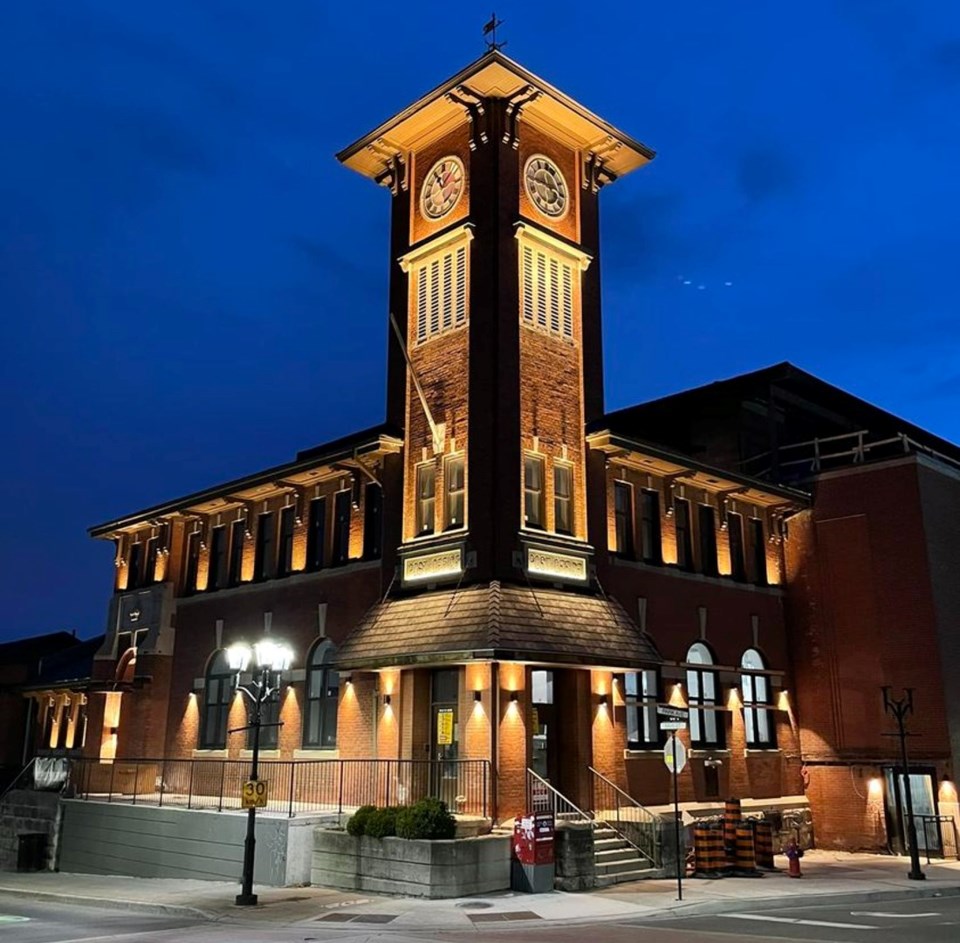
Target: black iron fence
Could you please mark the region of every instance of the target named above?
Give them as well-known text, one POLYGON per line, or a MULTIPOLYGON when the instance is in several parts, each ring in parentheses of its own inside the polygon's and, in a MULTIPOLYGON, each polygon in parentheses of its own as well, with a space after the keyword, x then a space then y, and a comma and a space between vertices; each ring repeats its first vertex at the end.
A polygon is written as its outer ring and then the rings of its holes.
MULTIPOLYGON (((487 759, 435 760, 326 759, 284 761, 260 760, 260 779, 268 783, 267 810, 292 816, 298 813, 317 812, 342 813, 366 804, 382 806, 403 806, 429 796, 442 799, 455 814, 488 818, 490 805, 490 764, 487 759)), ((134 759, 103 762, 92 759, 75 760, 71 773, 71 786, 76 798, 113 802, 222 811, 241 808, 241 787, 249 777, 249 760, 211 759, 134 759)))

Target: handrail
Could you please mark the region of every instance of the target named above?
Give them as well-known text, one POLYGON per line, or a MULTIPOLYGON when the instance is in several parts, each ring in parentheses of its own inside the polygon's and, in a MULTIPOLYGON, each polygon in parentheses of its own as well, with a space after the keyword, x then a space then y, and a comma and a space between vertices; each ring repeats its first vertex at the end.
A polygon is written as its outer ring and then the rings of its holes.
POLYGON ((34 765, 36 761, 36 757, 33 757, 23 768, 5 789, 0 794, 0 804, 8 793, 13 790, 21 779, 34 765))
POLYGON ((594 797, 592 813, 595 821, 603 823, 657 867, 661 866, 660 830, 661 816, 646 808, 626 792, 590 765, 589 770, 594 777, 593 789, 594 797), (597 779, 612 796, 598 798, 597 779))
POLYGON ((561 793, 546 780, 530 768, 526 768, 528 805, 531 811, 539 811, 537 807, 537 793, 545 787, 547 796, 552 799, 552 804, 548 799, 547 810, 552 811, 557 818, 562 816, 570 821, 571 816, 574 821, 593 822, 592 817, 577 806, 561 793), (539 786, 539 790, 532 789, 534 785, 539 786), (568 811, 559 811, 565 806, 568 811))

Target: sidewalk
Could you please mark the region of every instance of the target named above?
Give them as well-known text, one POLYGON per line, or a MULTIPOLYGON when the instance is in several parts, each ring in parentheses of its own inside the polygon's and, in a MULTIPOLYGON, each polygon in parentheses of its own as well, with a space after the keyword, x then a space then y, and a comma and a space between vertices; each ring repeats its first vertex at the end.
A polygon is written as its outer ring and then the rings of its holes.
POLYGON ((509 893, 439 901, 391 897, 321 888, 257 888, 261 904, 255 908, 239 908, 232 903, 239 888, 235 883, 51 873, 0 873, 0 894, 56 902, 127 909, 139 912, 175 914, 228 923, 344 927, 373 927, 409 931, 490 929, 523 921, 528 928, 552 922, 579 923, 779 908, 845 901, 860 903, 885 899, 960 895, 960 862, 941 862, 922 867, 928 879, 917 883, 906 878, 910 862, 905 858, 812 851, 803 858, 804 877, 799 880, 787 878, 785 858, 776 859, 783 871, 759 878, 685 879, 683 903, 676 901, 676 881, 642 881, 580 894, 534 894, 509 893))

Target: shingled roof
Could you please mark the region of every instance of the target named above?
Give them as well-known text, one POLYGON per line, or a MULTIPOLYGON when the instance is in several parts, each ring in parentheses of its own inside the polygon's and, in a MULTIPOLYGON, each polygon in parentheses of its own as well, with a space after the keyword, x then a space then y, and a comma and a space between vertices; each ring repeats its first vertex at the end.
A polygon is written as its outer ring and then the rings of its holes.
POLYGON ((629 668, 663 661, 650 638, 642 633, 617 601, 596 595, 577 592, 502 585, 498 580, 488 584, 394 599, 375 605, 342 644, 336 658, 338 667, 345 670, 450 661, 477 660, 517 660, 629 668))

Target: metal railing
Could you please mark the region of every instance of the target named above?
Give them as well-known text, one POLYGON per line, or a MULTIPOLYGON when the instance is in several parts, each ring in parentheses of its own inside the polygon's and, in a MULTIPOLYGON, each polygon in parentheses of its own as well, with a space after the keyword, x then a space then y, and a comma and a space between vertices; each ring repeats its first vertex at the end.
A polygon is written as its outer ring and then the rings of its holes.
POLYGON ((527 808, 533 812, 551 812, 557 821, 593 823, 592 817, 574 804, 537 773, 528 768, 526 772, 526 788, 527 808))
MULTIPOLYGON (((927 864, 931 864, 931 857, 947 858, 951 856, 960 860, 960 840, 958 840, 957 826, 953 816, 933 814, 916 814, 915 818, 917 825, 919 850, 926 855, 927 864)), ((909 846, 911 836, 910 829, 907 829, 907 842, 909 846)))
POLYGON ((652 863, 653 867, 661 867, 662 860, 660 838, 661 817, 644 807, 593 767, 589 767, 592 777, 592 790, 593 794, 592 809, 595 821, 608 826, 652 863))
MULTIPOLYGON (((488 760, 428 760, 332 759, 282 761, 268 760, 260 761, 260 778, 268 783, 267 810, 288 815, 317 812, 342 813, 363 805, 392 806, 408 805, 424 797, 441 798, 455 814, 487 818, 490 805, 490 764, 488 760)), ((223 811, 241 808, 241 787, 250 775, 249 759, 127 759, 104 763, 94 759, 75 760, 70 781, 76 798, 102 801, 223 811)))

